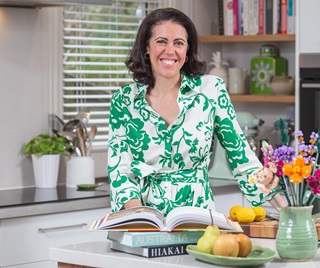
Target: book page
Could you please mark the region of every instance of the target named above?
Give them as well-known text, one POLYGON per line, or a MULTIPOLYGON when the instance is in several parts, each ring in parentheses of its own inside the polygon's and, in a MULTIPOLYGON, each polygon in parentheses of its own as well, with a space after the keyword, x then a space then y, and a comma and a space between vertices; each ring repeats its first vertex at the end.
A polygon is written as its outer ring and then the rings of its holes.
POLYGON ((159 229, 163 229, 164 223, 163 216, 160 211, 154 208, 141 206, 142 207, 135 207, 127 209, 122 210, 118 212, 112 213, 109 214, 102 219, 93 223, 93 224, 90 228, 91 230, 102 229, 121 229, 132 228, 134 225, 134 230, 140 224, 144 230, 146 225, 153 226, 159 229), (124 228, 118 228, 122 226, 124 228))
POLYGON ((218 212, 209 210, 210 209, 205 209, 197 207, 191 207, 188 206, 176 208, 169 212, 166 219, 166 229, 168 230, 175 229, 175 227, 179 227, 183 224, 185 229, 188 223, 193 223, 193 225, 196 223, 205 226, 212 224, 216 225, 220 228, 227 229, 233 231, 242 231, 241 227, 230 220, 223 214, 218 212), (213 223, 211 222, 213 218, 213 223), (211 216, 210 214, 211 211, 211 216), (211 217, 212 214, 212 219, 211 217))

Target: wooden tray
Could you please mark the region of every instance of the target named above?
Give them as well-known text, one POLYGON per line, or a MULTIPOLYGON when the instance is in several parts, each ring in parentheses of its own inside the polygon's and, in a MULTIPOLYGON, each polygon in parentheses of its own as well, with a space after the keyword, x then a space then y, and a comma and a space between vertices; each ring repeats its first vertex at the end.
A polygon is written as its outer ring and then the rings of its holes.
MULTIPOLYGON (((269 218, 267 218, 261 222, 243 223, 240 224, 245 234, 253 238, 275 238, 277 233, 279 221, 269 218)), ((319 241, 320 239, 320 222, 316 221, 316 227, 319 241)))

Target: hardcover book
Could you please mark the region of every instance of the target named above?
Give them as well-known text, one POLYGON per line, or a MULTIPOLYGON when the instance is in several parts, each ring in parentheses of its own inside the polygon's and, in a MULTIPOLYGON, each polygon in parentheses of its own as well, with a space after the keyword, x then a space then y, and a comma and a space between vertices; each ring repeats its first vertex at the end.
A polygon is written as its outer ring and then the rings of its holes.
POLYGON ((258 24, 259 28, 258 31, 259 35, 261 35, 265 34, 265 0, 259 0, 258 19, 259 19, 258 24))
POLYGON ((111 242, 111 249, 131 254, 142 256, 148 258, 162 257, 171 256, 182 255, 186 255, 188 254, 186 250, 188 244, 167 245, 163 246, 140 247, 131 247, 119 244, 120 243, 115 242, 111 242))
POLYGON ((287 21, 288 17, 287 14, 288 16, 287 9, 287 0, 281 0, 281 26, 280 33, 283 34, 287 34, 287 21))
POLYGON ((204 231, 193 231, 171 232, 136 232, 116 231, 108 232, 108 239, 117 243, 131 247, 159 246, 162 245, 186 244, 190 244, 197 243, 198 239, 204 234, 204 231))
POLYGON ((169 232, 172 231, 195 230, 205 230, 206 227, 211 224, 217 225, 219 228, 228 230, 234 232, 242 232, 242 228, 237 222, 233 222, 221 213, 202 208, 189 206, 177 207, 170 211, 166 218, 161 212, 155 208, 146 206, 139 206, 108 214, 101 219, 93 222, 89 229, 92 230, 106 230, 110 231, 114 230, 131 231, 165 231, 169 232))
POLYGON ((265 34, 273 34, 273 0, 265 0, 265 34))
POLYGON ((248 10, 249 8, 248 17, 248 29, 249 35, 257 35, 259 32, 259 0, 248 0, 248 10))
POLYGON ((235 35, 234 34, 233 29, 233 0, 224 0, 224 4, 223 8, 224 12, 224 35, 231 36, 235 35))
POLYGON ((242 25, 242 34, 245 35, 249 35, 249 0, 241 0, 242 6, 242 13, 241 17, 242 25))
POLYGON ((232 6, 233 12, 233 35, 239 35, 239 25, 240 27, 239 22, 239 0, 233 0, 232 6))
POLYGON ((219 29, 219 35, 224 35, 224 13, 223 6, 224 0, 218 0, 218 13, 219 29))
POLYGON ((295 34, 295 10, 296 6, 295 5, 295 0, 288 0, 287 3, 287 14, 288 12, 287 21, 287 34, 295 34))
POLYGON ((280 2, 281 0, 273 0, 273 34, 277 34, 280 33, 281 21, 280 17, 281 19, 280 2))

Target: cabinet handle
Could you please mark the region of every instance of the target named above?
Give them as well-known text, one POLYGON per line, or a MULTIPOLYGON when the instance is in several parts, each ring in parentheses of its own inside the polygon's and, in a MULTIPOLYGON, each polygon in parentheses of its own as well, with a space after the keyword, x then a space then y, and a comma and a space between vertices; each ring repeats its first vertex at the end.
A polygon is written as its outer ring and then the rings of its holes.
POLYGON ((62 226, 47 228, 40 228, 39 227, 38 232, 43 233, 49 232, 62 230, 67 229, 79 228, 83 228, 83 227, 87 226, 87 223, 80 223, 82 224, 78 224, 62 226))
POLYGON ((320 83, 302 83, 301 86, 303 88, 319 88, 320 87, 320 83))

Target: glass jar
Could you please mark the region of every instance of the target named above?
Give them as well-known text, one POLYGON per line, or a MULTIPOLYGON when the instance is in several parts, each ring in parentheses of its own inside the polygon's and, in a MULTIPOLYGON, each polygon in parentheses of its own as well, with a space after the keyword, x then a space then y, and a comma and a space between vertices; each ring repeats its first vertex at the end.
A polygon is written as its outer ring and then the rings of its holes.
POLYGON ((287 75, 287 64, 288 66, 287 60, 279 56, 279 53, 277 52, 277 48, 272 45, 263 45, 260 49, 260 56, 252 58, 251 62, 250 81, 250 85, 251 93, 256 94, 272 94, 272 91, 270 87, 270 83, 272 76, 287 75))

